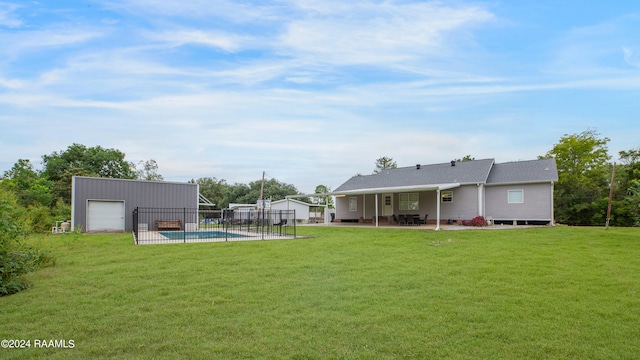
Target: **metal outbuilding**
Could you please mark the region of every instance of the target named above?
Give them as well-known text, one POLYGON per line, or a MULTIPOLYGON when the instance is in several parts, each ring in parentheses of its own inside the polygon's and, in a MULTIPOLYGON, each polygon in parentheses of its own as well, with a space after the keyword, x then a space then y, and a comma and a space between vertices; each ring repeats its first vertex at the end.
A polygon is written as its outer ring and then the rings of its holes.
POLYGON ((72 210, 71 229, 89 232, 112 231, 133 231, 133 210, 138 207, 155 208, 180 208, 197 209, 199 204, 199 184, 158 181, 148 181, 75 176, 72 179, 72 210))

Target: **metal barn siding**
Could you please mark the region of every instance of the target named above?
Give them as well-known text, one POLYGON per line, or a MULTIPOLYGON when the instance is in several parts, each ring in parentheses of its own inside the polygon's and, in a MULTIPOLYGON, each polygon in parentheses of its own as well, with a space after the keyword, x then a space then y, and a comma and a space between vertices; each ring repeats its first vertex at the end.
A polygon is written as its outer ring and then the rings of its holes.
POLYGON ((132 213, 136 207, 159 208, 187 208, 191 209, 198 208, 198 197, 199 189, 198 184, 184 183, 113 179, 75 176, 72 180, 72 228, 83 231, 87 230, 87 206, 89 201, 124 201, 125 211, 125 231, 132 231, 133 227, 132 220, 132 213))

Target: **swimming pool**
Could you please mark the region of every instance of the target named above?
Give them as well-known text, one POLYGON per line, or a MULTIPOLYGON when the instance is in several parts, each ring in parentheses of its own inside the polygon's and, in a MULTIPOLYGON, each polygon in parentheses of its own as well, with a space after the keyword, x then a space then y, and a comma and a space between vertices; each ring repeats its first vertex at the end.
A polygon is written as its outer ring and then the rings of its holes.
POLYGON ((207 231, 191 232, 173 231, 171 232, 161 232, 159 233, 171 240, 194 239, 209 239, 226 238, 224 237, 233 238, 242 237, 244 236, 236 234, 228 233, 228 234, 222 231, 207 231))

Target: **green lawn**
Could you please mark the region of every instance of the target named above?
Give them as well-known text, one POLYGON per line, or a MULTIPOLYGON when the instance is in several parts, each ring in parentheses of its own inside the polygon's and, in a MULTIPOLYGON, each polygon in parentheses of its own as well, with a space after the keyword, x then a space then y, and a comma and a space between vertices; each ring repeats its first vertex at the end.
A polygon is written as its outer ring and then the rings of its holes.
POLYGON ((59 235, 30 239, 52 253, 57 263, 28 276, 34 287, 18 294, 0 298, 0 339, 61 339, 74 341, 74 349, 0 349, 0 358, 47 359, 127 358, 318 359, 395 359, 399 358, 516 359, 633 359, 640 355, 640 229, 571 228, 567 227, 489 231, 429 231, 393 229, 300 227, 297 233, 314 237, 306 239, 270 241, 134 246, 130 234, 106 235, 59 235))

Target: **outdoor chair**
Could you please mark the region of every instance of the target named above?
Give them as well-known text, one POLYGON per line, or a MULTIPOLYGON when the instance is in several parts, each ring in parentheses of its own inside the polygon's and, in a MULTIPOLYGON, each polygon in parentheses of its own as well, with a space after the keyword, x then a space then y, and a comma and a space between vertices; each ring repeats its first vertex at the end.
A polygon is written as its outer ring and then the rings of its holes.
POLYGON ((273 226, 277 226, 278 228, 278 232, 281 236, 282 234, 282 227, 287 225, 287 219, 281 219, 279 223, 274 223, 273 226))

